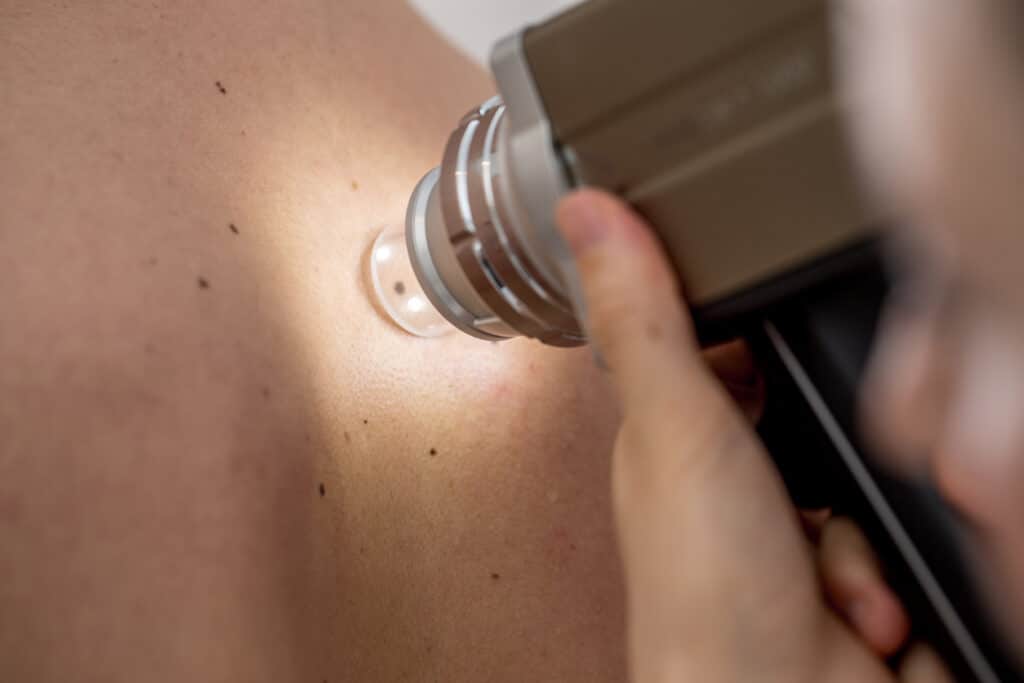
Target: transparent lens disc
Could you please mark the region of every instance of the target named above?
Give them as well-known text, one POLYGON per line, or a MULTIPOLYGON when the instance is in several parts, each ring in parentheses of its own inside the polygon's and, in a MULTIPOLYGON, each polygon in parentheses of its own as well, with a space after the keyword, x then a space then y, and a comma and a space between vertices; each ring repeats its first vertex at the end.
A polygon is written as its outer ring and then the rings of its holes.
POLYGON ((452 332, 456 329, 436 310, 421 288, 411 264, 406 245, 404 231, 385 228, 377 237, 370 251, 370 277, 379 305, 395 324, 412 335, 425 338, 442 336, 452 332))

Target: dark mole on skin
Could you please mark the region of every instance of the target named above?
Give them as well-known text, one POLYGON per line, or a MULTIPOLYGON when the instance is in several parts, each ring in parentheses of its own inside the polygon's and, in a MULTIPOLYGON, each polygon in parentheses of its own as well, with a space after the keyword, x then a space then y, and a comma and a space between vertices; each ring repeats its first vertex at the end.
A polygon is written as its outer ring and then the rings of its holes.
POLYGON ((437 451, 436 448, 432 448, 428 451, 431 456, 435 456, 437 455, 437 451))
POLYGON ((233 234, 238 235, 239 231, 237 227, 234 223, 230 223, 228 227, 229 227, 229 229, 233 234))
POLYGON ((363 424, 366 425, 368 424, 368 419, 363 419, 363 424))
POLYGON ((404 295, 406 288, 403 282, 399 281, 394 284, 394 290, 399 296, 404 295))
POLYGON ((318 488, 320 497, 324 497, 326 492, 325 486, 321 481, 318 488))
POLYGON ((226 88, 224 87, 220 81, 216 81, 215 84, 221 94, 226 94, 227 92, 226 88))
POLYGON ((496 573, 491 573, 490 577, 491 577, 492 580, 499 580, 500 578, 500 574, 496 573))
POLYGON ((205 290, 210 288, 210 284, 204 277, 199 277, 197 280, 198 288, 205 290))

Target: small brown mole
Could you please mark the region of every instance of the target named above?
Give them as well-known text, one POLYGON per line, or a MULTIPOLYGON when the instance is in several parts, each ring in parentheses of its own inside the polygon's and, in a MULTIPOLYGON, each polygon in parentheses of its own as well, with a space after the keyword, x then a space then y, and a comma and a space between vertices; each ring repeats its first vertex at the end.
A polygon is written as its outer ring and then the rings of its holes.
POLYGON ((359 188, 359 184, 357 181, 353 180, 351 183, 351 187, 353 191, 357 191, 359 188))
POLYGON ((438 453, 436 448, 431 448, 429 451, 430 456, 436 456, 437 454, 438 453))
POLYGON ((227 94, 227 90, 226 89, 220 81, 216 81, 215 84, 217 88, 221 94, 227 94))
POLYGON ((406 290, 405 284, 401 281, 397 281, 394 285, 394 291, 400 296, 405 294, 406 290))
POLYGON ((326 492, 325 484, 321 482, 319 485, 318 489, 320 497, 324 497, 326 492))
POLYGON ((240 234, 239 230, 235 224, 233 223, 229 223, 228 227, 231 232, 236 235, 240 234))
POLYGON ((363 419, 362 421, 364 425, 368 425, 368 419, 363 419))
POLYGON ((351 436, 349 432, 348 431, 344 431, 343 435, 346 443, 351 443, 351 436))
POLYGON ((495 581, 501 579, 500 574, 495 572, 490 574, 490 578, 495 581))
POLYGON ((265 386, 261 388, 261 393, 264 399, 269 399, 271 394, 271 391, 269 387, 265 386))
POLYGON ((200 289, 206 290, 210 288, 210 282, 201 276, 197 278, 197 284, 200 289))

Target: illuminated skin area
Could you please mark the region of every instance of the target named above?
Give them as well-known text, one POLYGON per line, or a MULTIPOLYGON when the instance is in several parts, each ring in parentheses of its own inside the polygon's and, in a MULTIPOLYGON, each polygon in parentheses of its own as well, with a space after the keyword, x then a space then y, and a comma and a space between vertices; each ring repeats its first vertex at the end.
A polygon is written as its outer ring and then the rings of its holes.
POLYGON ((422 341, 401 332, 373 309, 363 274, 364 257, 379 227, 400 224, 412 186, 439 158, 446 136, 463 112, 493 94, 485 74, 459 56, 400 2, 232 2, 212 3, 4 3, 0 8, 0 530, 0 681, 623 681, 622 587, 613 539, 607 477, 617 412, 588 351, 551 350, 525 341, 494 345, 458 335, 422 341))

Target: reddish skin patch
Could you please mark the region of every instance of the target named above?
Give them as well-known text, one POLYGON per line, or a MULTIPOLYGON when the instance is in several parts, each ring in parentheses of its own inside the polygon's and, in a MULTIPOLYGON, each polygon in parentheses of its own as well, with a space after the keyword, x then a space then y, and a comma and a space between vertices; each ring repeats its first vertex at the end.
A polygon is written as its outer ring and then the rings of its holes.
POLYGON ((564 527, 559 526, 554 529, 548 539, 544 551, 545 556, 555 565, 560 567, 565 566, 570 558, 571 553, 576 550, 576 545, 572 540, 568 530, 564 527))

